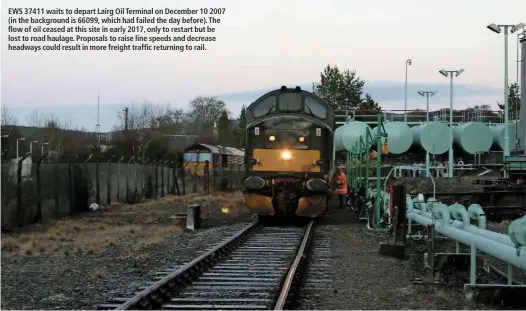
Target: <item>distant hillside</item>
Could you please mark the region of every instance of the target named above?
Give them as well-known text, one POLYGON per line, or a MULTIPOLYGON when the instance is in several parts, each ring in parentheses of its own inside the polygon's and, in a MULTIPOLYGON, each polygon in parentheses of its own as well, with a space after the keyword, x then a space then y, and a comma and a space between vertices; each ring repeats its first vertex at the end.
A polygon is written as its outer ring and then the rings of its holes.
MULTIPOLYGON (((57 118, 62 120, 67 118, 71 119, 72 124, 79 128, 83 128, 93 131, 97 122, 97 110, 95 104, 54 107, 38 107, 39 112, 45 114, 54 114, 57 118)), ((364 90, 372 95, 373 99, 379 102, 384 109, 402 109, 404 97, 404 82, 394 81, 366 81, 364 90)), ((502 96, 502 91, 499 89, 476 85, 455 84, 455 107, 464 107, 484 104, 495 105, 497 99, 502 96)), ((416 93, 420 90, 438 90, 437 95, 432 98, 431 105, 435 107, 440 104, 444 105, 449 102, 449 87, 448 83, 434 84, 413 83, 408 82, 408 110, 415 106, 422 107, 425 100, 416 93)), ((237 117, 242 105, 247 105, 268 91, 278 88, 282 85, 278 84, 266 88, 219 94, 216 97, 226 102, 232 117, 237 117)), ((100 117, 101 131, 106 132, 111 131, 113 126, 119 123, 117 115, 130 102, 125 102, 115 105, 100 105, 100 117)), ((21 125, 29 125, 26 118, 37 108, 33 107, 12 107, 6 102, 15 117, 21 125)), ((312 91, 312 83, 302 83, 298 85, 308 91, 312 91)), ((186 109, 188 105, 172 105, 173 107, 186 109)), ((176 97, 171 102, 179 102, 176 97)), ((288 86, 296 86, 296 84, 288 84, 288 86)), ((195 94, 199 95, 210 95, 208 94, 195 94)))

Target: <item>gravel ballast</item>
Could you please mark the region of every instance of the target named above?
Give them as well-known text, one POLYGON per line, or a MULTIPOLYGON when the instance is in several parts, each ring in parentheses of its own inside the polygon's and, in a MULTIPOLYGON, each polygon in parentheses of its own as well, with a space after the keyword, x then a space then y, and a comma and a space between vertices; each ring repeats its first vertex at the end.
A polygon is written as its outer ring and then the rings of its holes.
POLYGON ((222 194, 218 196, 202 196, 170 197, 130 206, 113 207, 103 211, 95 211, 74 218, 59 220, 52 223, 32 226, 22 232, 2 235, 2 282, 1 309, 96 309, 97 305, 105 303, 112 297, 122 297, 127 293, 131 293, 153 279, 155 272, 187 263, 200 254, 205 249, 222 241, 247 225, 254 218, 243 208, 238 208, 242 198, 240 194, 222 194), (201 203, 204 229, 189 232, 173 215, 191 203, 201 203))
POLYGON ((485 305, 466 299, 461 287, 448 285, 431 285, 413 284, 413 278, 423 278, 423 254, 415 252, 408 247, 409 260, 401 260, 377 254, 380 242, 389 240, 385 235, 367 232, 365 228, 365 223, 357 221, 355 215, 350 212, 331 209, 320 221, 316 229, 316 235, 323 240, 320 251, 316 251, 316 242, 312 253, 325 257, 326 264, 330 265, 329 271, 323 269, 324 264, 309 264, 319 267, 309 269, 323 272, 316 274, 307 274, 307 279, 301 293, 301 300, 298 309, 454 309, 498 309, 498 306, 485 305), (316 278, 325 279, 329 277, 330 281, 319 285, 318 290, 313 290, 311 285, 316 278), (328 244, 328 256, 326 249, 328 244))

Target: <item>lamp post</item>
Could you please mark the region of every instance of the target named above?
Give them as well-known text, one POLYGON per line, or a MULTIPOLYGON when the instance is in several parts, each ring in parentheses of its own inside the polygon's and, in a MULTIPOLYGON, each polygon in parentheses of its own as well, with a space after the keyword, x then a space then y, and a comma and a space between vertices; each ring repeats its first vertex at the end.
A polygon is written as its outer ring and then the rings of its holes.
POLYGON ((417 93, 423 97, 426 97, 426 121, 429 122, 429 97, 433 96, 438 92, 436 91, 418 91, 417 93))
POLYGON ((23 141, 26 139, 22 137, 23 138, 18 138, 16 142, 16 157, 18 161, 19 155, 19 141, 23 141))
POLYGON ((465 71, 464 69, 456 70, 446 70, 442 69, 438 71, 440 72, 439 73, 446 77, 450 76, 450 127, 451 141, 451 145, 449 150, 448 169, 448 175, 451 179, 453 176, 453 136, 452 138, 453 132, 453 76, 457 77, 465 71))
POLYGON ((36 140, 32 141, 30 143, 30 151, 29 151, 32 157, 33 154, 32 149, 32 144, 34 143, 38 143, 38 141, 36 140))
MULTIPOLYGON (((429 97, 434 96, 436 93, 436 91, 418 91, 417 93, 423 97, 426 97, 426 121, 429 122, 429 97)), ((430 159, 429 152, 426 152, 426 174, 430 175, 430 159)))
POLYGON ((504 62, 504 125, 504 153, 503 151, 504 160, 505 162, 506 157, 510 155, 509 137, 508 120, 509 107, 508 98, 508 31, 509 29, 511 34, 512 34, 525 26, 522 22, 516 25, 497 25, 493 23, 487 26, 488 29, 496 33, 501 33, 501 29, 504 29, 504 55, 505 53, 504 62))
POLYGON ((404 116, 404 122, 407 122, 407 95, 408 77, 408 66, 412 65, 412 61, 411 59, 407 59, 406 62, 405 81, 405 95, 404 116))

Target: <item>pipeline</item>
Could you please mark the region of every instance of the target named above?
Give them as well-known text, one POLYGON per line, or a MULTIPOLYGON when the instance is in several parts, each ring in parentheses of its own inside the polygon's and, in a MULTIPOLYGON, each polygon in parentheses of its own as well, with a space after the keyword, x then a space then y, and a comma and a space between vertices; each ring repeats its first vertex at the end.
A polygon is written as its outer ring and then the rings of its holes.
POLYGON ((520 252, 515 248, 505 244, 459 229, 449 225, 449 213, 442 212, 443 208, 439 204, 436 210, 443 216, 442 220, 434 220, 418 213, 414 211, 407 213, 407 218, 420 224, 425 225, 437 224, 435 229, 438 233, 451 238, 465 245, 473 245, 481 251, 521 269, 526 270, 526 252, 520 252))
MULTIPOLYGON (((477 235, 494 241, 511 247, 515 247, 515 245, 508 236, 495 232, 478 228, 472 225, 466 226, 463 222, 456 220, 452 220, 449 225, 457 229, 465 231, 469 233, 477 235)), ((433 214, 428 212, 423 212, 418 210, 412 212, 428 218, 433 219, 433 214)))

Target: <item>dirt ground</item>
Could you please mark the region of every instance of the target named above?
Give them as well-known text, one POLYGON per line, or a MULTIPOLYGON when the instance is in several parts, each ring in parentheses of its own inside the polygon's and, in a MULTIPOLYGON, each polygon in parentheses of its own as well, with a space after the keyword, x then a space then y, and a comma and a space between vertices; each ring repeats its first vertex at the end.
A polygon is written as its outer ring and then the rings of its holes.
MULTIPOLYGON (((205 249, 218 243, 242 228, 254 218, 243 205, 241 193, 220 193, 213 196, 191 195, 180 197, 173 196, 134 205, 123 205, 45 224, 30 226, 22 232, 2 235, 1 309, 91 309, 113 297, 123 297, 151 280, 155 273, 188 262, 205 249), (183 211, 186 206, 194 203, 201 204, 204 229, 188 232, 174 215, 183 211)), ((364 223, 357 221, 354 215, 347 211, 332 210, 335 202, 331 202, 331 209, 320 221, 315 231, 318 263, 317 274, 308 274, 310 291, 302 290, 301 309, 494 309, 499 307, 478 304, 466 298, 457 284, 441 286, 418 285, 411 282, 414 277, 422 277, 422 254, 412 252, 408 261, 378 255, 379 243, 388 239, 384 235, 367 232, 364 223)))
POLYGON ((1 309, 95 309, 97 305, 112 297, 121 297, 150 281, 155 272, 188 262, 206 248, 218 243, 254 219, 243 206, 241 193, 220 193, 212 196, 188 195, 183 197, 171 196, 134 205, 114 206, 108 209, 95 211, 69 218, 23 228, 23 232, 2 234, 1 275, 1 309), (184 224, 174 215, 185 210, 185 205, 200 203, 204 229, 192 232, 184 229, 184 224))
POLYGON ((378 254, 379 244, 388 239, 385 235, 365 231, 365 223, 357 221, 354 215, 349 211, 330 210, 316 228, 316 235, 322 235, 324 239, 330 239, 330 254, 326 256, 330 259, 328 275, 322 276, 331 278, 332 282, 326 284, 322 295, 310 295, 301 301, 300 309, 352 309, 430 309, 494 309, 499 307, 480 304, 467 299, 463 293, 461 287, 450 285, 427 285, 413 284, 412 279, 422 276, 423 268, 422 253, 409 252, 410 260, 401 260, 384 256, 378 254))

